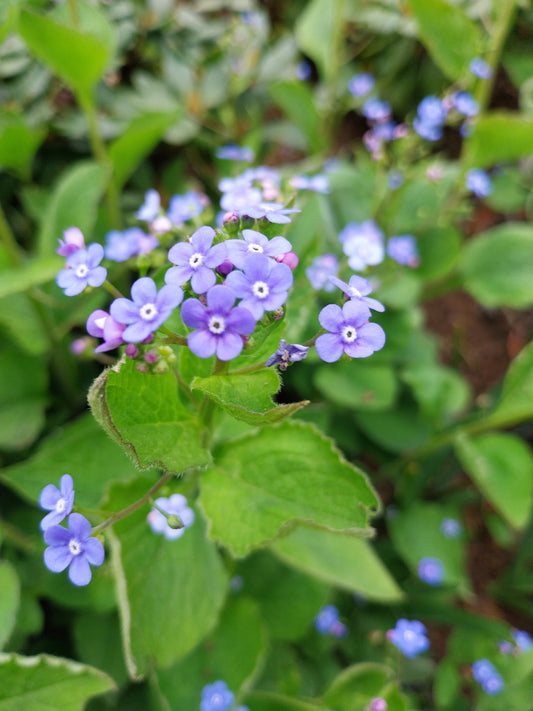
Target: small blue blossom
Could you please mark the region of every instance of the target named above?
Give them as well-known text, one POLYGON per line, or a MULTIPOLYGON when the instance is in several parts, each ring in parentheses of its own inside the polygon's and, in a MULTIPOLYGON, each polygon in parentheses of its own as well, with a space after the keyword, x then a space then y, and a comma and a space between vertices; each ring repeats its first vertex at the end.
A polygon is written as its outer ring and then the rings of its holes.
POLYGON ((456 538, 461 535, 463 530, 462 526, 458 520, 451 518, 444 518, 440 525, 440 529, 443 535, 447 538, 456 538))
POLYGON ((343 247, 343 251, 348 257, 348 263, 351 268, 356 271, 362 271, 369 265, 375 265, 379 264, 383 261, 385 254, 383 233, 373 220, 368 220, 361 223, 349 222, 339 234, 339 239, 343 247))
POLYGON ((162 534, 168 540, 174 540, 180 538, 190 526, 194 523, 195 517, 194 511, 187 504, 187 500, 185 496, 176 493, 168 497, 160 497, 156 499, 154 503, 159 508, 152 508, 147 517, 148 524, 153 532, 157 534, 162 534), (159 510, 165 511, 169 516, 176 516, 181 522, 183 526, 179 528, 169 526, 168 518, 159 510))
POLYGON ((352 76, 348 83, 348 89, 354 98, 360 98, 369 94, 373 87, 375 82, 373 75, 369 73, 359 73, 353 76, 352 76))
POLYGON ((479 198, 487 197, 492 192, 493 188, 490 177, 486 171, 478 168, 471 168, 466 175, 466 188, 479 198))
POLYGON ((442 563, 438 558, 430 557, 424 557, 419 561, 418 568, 418 575, 420 580, 431 586, 437 586, 442 583, 444 576, 444 569, 442 563))
POLYGON ((289 362, 296 362, 305 359, 309 351, 309 347, 297 344, 287 344, 285 340, 281 338, 279 346, 275 353, 270 356, 265 363, 265 367, 269 367, 278 364, 281 371, 286 370, 289 362))
POLYGON ((461 137, 465 138, 469 136, 473 133, 475 125, 473 119, 467 118, 460 126, 459 130, 461 137))
POLYGON ((486 693, 492 696, 499 694, 504 689, 504 683, 501 676, 493 664, 488 659, 482 659, 472 663, 472 671, 473 677, 481 686, 486 693))
POLYGON ((69 579, 75 586, 86 586, 90 581, 92 576, 90 566, 99 566, 103 563, 105 554, 103 545, 97 538, 91 537, 91 525, 85 517, 78 513, 71 513, 68 518, 68 529, 58 525, 49 526, 44 532, 44 541, 49 547, 44 550, 44 563, 50 572, 59 573, 69 567, 69 579))
POLYGON ((206 685, 202 690, 201 695, 200 711, 227 711, 233 704, 235 700, 234 694, 230 691, 226 683, 220 679, 210 684, 206 685))
POLYGON ((94 349, 95 354, 108 351, 118 347, 124 342, 122 336, 127 325, 118 322, 109 314, 105 310, 98 309, 91 313, 86 322, 86 329, 89 334, 94 337, 103 339, 103 343, 98 346, 94 349))
POLYGON ((368 357, 385 345, 385 334, 382 328, 377 324, 368 322, 371 314, 369 308, 360 301, 353 299, 344 303, 342 308, 335 304, 330 304, 323 308, 319 315, 320 325, 330 333, 319 335, 315 343, 316 351, 321 360, 329 363, 337 361, 345 353, 352 358, 359 358, 368 357))
POLYGON ((170 199, 167 214, 168 219, 174 224, 178 225, 200 215, 204 209, 204 205, 199 194, 194 191, 189 191, 183 195, 175 195, 170 199))
POLYGON ((447 112, 443 102, 437 97, 433 95, 428 95, 419 104, 417 110, 417 115, 413 122, 413 128, 420 136, 426 140, 433 141, 439 140, 442 136, 442 127, 446 120, 447 112))
POLYGON ((493 74, 493 69, 482 59, 478 57, 471 60, 469 67, 472 73, 477 77, 484 80, 487 80, 491 78, 493 74))
POLYGON ((276 236, 270 240, 264 235, 256 230, 244 229, 242 232, 243 239, 235 240, 237 239, 228 240, 224 243, 226 246, 228 259, 239 269, 243 269, 246 258, 252 254, 262 254, 272 258, 275 258, 290 252, 292 245, 287 239, 281 236, 276 236))
POLYGON ((104 249, 99 243, 92 243, 85 249, 78 249, 68 256, 66 260, 66 268, 60 271, 56 278, 56 283, 60 288, 64 289, 64 294, 68 296, 72 296, 80 294, 87 286, 96 287, 101 286, 104 282, 107 276, 107 270, 99 265, 104 256, 104 249))
POLYGON ((436 141, 442 138, 443 133, 441 125, 437 125, 426 123, 417 117, 413 120, 413 127, 417 134, 426 140, 431 141, 436 141))
POLYGON ((318 290, 323 289, 328 292, 333 292, 335 287, 329 280, 330 276, 335 276, 339 270, 339 262, 335 255, 331 254, 320 255, 314 259, 312 263, 306 269, 306 275, 310 282, 313 289, 318 290))
POLYGON ((362 113, 368 120, 373 121, 382 122, 388 120, 391 116, 391 107, 388 102, 375 97, 371 97, 364 102, 362 109, 362 113))
POLYGON ((243 271, 233 271, 227 277, 225 283, 241 300, 241 306, 249 310, 255 319, 259 320, 265 312, 275 311, 285 303, 288 295, 288 290, 293 284, 293 275, 291 269, 286 265, 270 259, 265 255, 252 253, 245 258, 243 271))
POLYGON ((428 650, 430 645, 427 635, 426 627, 418 620, 409 620, 402 618, 397 621, 395 628, 388 631, 387 637, 401 652, 405 656, 409 658, 413 658, 428 650))
POLYGON ((154 235, 148 234, 138 227, 134 227, 121 231, 113 230, 107 233, 106 238, 105 255, 107 259, 118 262, 123 262, 134 256, 142 254, 147 254, 159 245, 159 241, 154 235))
POLYGON ((58 524, 71 513, 74 499, 73 478, 68 474, 61 476, 59 489, 55 486, 51 484, 45 486, 41 492, 39 499, 39 505, 43 509, 50 512, 41 520, 40 527, 42 531, 46 530, 49 526, 58 524))
POLYGON ((522 651, 530 651, 533 647, 533 641, 530 635, 525 631, 513 629, 511 634, 516 644, 518 649, 522 651))
POLYGON ((241 213, 249 216, 255 219, 267 219, 269 222, 277 224, 287 224, 291 222, 291 218, 288 217, 289 214, 300 213, 302 210, 295 208, 286 208, 283 204, 274 202, 261 202, 258 204, 250 207, 246 210, 242 210, 241 213))
POLYGON ((289 182, 291 187, 297 190, 307 190, 318 193, 327 194, 330 192, 329 180, 327 176, 322 174, 318 174, 314 176, 296 175, 291 178, 289 182))
POLYGON ((168 270, 165 275, 165 283, 181 286, 190 280, 193 291, 198 294, 203 294, 216 283, 216 276, 213 270, 221 264, 226 258, 226 243, 220 243, 212 246, 215 235, 215 230, 208 226, 203 226, 193 233, 188 242, 184 242, 173 245, 168 252, 168 260, 176 265, 168 270))
POLYGON ((158 293, 155 282, 149 277, 142 277, 133 284, 131 290, 132 300, 122 297, 112 302, 110 309, 111 316, 120 323, 128 325, 122 335, 124 342, 135 343, 143 341, 160 327, 167 319, 175 308, 180 304, 183 298, 183 291, 180 287, 173 285, 164 285, 158 293))
POLYGON ((451 98, 453 107, 460 113, 468 117, 473 117, 479 113, 479 104, 469 92, 461 91, 453 94, 451 98))
POLYGON ((69 256, 79 249, 85 249, 84 237, 80 229, 76 227, 70 227, 63 231, 63 239, 58 240, 60 246, 56 249, 56 253, 61 256, 67 257, 69 256))
POLYGON ((329 276, 329 281, 339 288, 352 300, 358 300, 362 302, 369 308, 381 312, 385 311, 383 304, 375 299, 367 296, 373 291, 369 281, 357 275, 353 275, 347 283, 334 276, 329 276))
POLYGON ((339 638, 345 637, 347 635, 348 631, 347 627, 339 619, 339 614, 338 609, 332 604, 324 606, 315 617, 314 620, 316 630, 321 634, 329 634, 339 638))
POLYGON ((250 162, 254 161, 255 157, 254 151, 248 147, 241 147, 234 143, 230 143, 226 145, 218 148, 215 152, 216 157, 220 159, 246 162, 250 162))
POLYGON ((419 255, 416 243, 416 238, 411 235, 402 235, 390 237, 387 243, 387 254, 398 263, 404 265, 414 268, 419 265, 419 255))
POLYGON ((243 341, 242 336, 251 334, 255 328, 256 322, 249 310, 240 305, 234 308, 236 296, 233 290, 223 285, 215 285, 207 293, 207 306, 203 305, 199 300, 191 298, 184 302, 181 309, 181 317, 186 326, 194 329, 187 337, 188 346, 194 354, 201 358, 208 358, 215 354, 221 360, 225 361, 233 359, 239 355, 243 347, 243 341))
POLYGON ((387 174, 387 181, 388 185, 391 190, 397 190, 404 182, 404 177, 402 173, 398 171, 392 170, 387 174))
POLYGON ((160 194, 154 189, 150 189, 145 194, 144 201, 140 208, 135 213, 135 217, 139 220, 149 222, 156 218, 159 214, 161 210, 160 194))

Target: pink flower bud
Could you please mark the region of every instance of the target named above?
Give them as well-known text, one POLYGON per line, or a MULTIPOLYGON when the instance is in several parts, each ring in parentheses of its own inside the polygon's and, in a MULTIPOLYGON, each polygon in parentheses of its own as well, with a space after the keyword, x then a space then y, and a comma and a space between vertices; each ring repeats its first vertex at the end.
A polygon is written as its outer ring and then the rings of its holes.
POLYGON ((287 265, 293 271, 298 265, 299 261, 299 257, 293 252, 288 252, 281 255, 277 255, 275 258, 277 262, 283 263, 287 265))

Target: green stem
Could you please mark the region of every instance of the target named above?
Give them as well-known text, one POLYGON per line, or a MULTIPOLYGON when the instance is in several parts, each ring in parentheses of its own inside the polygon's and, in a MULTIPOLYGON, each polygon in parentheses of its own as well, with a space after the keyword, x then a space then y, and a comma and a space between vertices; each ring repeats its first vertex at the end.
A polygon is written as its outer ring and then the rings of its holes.
POLYGON ((11 259, 12 265, 19 265, 22 263, 22 259, 19 246, 16 241, 12 231, 6 218, 1 203, 0 206, 0 242, 5 248, 11 259))
POLYGON ((79 28, 80 20, 79 9, 77 4, 77 0, 67 0, 70 15, 73 27, 77 29, 79 28))
POLYGON ((158 491, 170 480, 174 473, 167 471, 149 490, 139 499, 127 507, 116 513, 102 523, 92 529, 93 534, 98 532, 106 528, 133 513, 138 509, 149 501, 157 491, 158 491))
MULTIPOLYGON (((211 437, 212 421, 215 407, 215 403, 209 396, 204 395, 199 412, 199 418, 204 427, 202 434, 203 446, 207 448, 209 445, 211 437)), ((220 361, 217 357, 213 368, 212 375, 219 375, 228 372, 229 365, 229 361, 220 361)))
POLYGON ((123 298, 123 294, 108 280, 106 280, 103 285, 104 287, 113 297, 118 298, 123 298))

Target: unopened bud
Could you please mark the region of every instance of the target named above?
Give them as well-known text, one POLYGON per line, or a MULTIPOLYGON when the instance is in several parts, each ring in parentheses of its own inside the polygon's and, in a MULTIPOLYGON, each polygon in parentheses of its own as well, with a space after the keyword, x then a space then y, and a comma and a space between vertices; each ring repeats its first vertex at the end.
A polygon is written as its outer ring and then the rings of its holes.
POLYGON ((184 525, 178 516, 174 515, 170 515, 169 517, 168 515, 167 522, 168 526, 172 529, 178 530, 184 528, 184 525))
POLYGON ((144 373, 148 373, 149 371, 149 369, 147 364, 143 362, 137 362, 136 364, 136 368, 139 372, 144 373))
POLYGON ((221 276, 225 276, 231 272, 234 268, 233 264, 229 259, 225 259, 216 269, 216 270, 221 276))
POLYGON ((136 359, 139 355, 140 352, 136 345, 132 343, 129 343, 126 347, 125 352, 127 357, 131 359, 136 359))
POLYGON ((159 357, 158 353, 154 350, 149 350, 151 351, 147 351, 144 355, 144 360, 149 364, 154 364, 158 362, 159 358, 159 357))
POLYGON ((293 271, 298 265, 299 261, 299 257, 293 252, 288 252, 281 255, 276 256, 275 258, 277 262, 286 264, 293 271))
POLYGON ((153 372, 157 374, 163 374, 169 371, 169 365, 167 361, 165 360, 160 360, 154 365, 153 370, 153 372))

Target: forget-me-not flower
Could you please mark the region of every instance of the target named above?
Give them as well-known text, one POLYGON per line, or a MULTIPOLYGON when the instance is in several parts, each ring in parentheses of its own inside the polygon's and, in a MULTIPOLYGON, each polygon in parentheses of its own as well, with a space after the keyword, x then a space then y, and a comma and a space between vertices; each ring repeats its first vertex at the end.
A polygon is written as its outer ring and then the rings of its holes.
POLYGON ((69 579, 75 586, 86 586, 90 581, 92 576, 90 566, 99 566, 103 563, 105 555, 103 545, 97 538, 91 537, 91 525, 85 517, 78 513, 73 513, 68 516, 68 529, 58 525, 49 526, 44 532, 44 540, 48 547, 44 552, 44 563, 50 572, 59 573, 69 567, 69 579))
POLYGON ((69 256, 79 249, 85 249, 84 235, 78 227, 70 227, 63 231, 63 239, 58 240, 60 246, 56 249, 56 253, 61 256, 67 257, 69 256))
POLYGON ((318 290, 323 289, 328 292, 333 292, 335 288, 330 281, 330 276, 336 276, 339 270, 339 262, 336 256, 332 254, 324 254, 316 257, 311 264, 306 269, 306 275, 310 282, 313 289, 318 290))
POLYGON ((385 255, 384 240, 383 232, 373 220, 367 220, 362 223, 349 222, 339 234, 339 239, 343 247, 343 251, 348 257, 348 265, 355 271, 362 271, 369 265, 375 266, 383 261, 385 255))
POLYGON ((46 530, 49 526, 58 524, 71 513, 73 505, 74 499, 73 478, 68 474, 61 476, 59 490, 55 485, 49 484, 45 486, 41 492, 39 499, 39 505, 43 509, 50 512, 41 520, 40 527, 42 531, 46 530))
POLYGON ((107 276, 107 270, 103 267, 99 265, 104 256, 104 249, 99 243, 92 243, 85 249, 78 249, 68 256, 66 260, 66 268, 60 271, 56 278, 56 283, 60 288, 64 289, 64 294, 68 296, 72 296, 80 294, 87 286, 96 287, 101 286, 104 282, 107 276))
POLYGON ((434 557, 424 557, 420 559, 418 566, 418 575, 420 579, 427 584, 433 586, 437 586, 442 583, 444 576, 444 569, 441 560, 434 557))
POLYGON ((176 493, 168 497, 160 497, 156 499, 154 503, 159 508, 152 508, 147 517, 148 524, 153 532, 157 534, 162 534, 168 540, 174 540, 180 538, 190 526, 194 523, 195 517, 194 511, 188 506, 186 497, 181 494, 176 493), (176 528, 169 525, 168 518, 160 511, 162 510, 170 516, 177 516, 183 527, 176 528))
POLYGON ((149 222, 155 219, 159 214, 161 210, 160 194, 154 189, 150 189, 145 193, 144 202, 135 213, 135 217, 139 220, 149 222))
POLYGON ((352 275, 348 283, 334 276, 329 276, 329 281, 342 290, 349 299, 362 301, 368 308, 381 312, 385 311, 383 304, 377 300, 367 296, 372 292, 372 288, 368 280, 357 275, 352 275))
POLYGON ((318 337, 315 343, 316 351, 320 358, 326 362, 335 362, 345 353, 352 358, 368 357, 385 345, 385 333, 379 325, 374 323, 369 323, 370 311, 368 307, 359 300, 351 300, 344 303, 342 308, 335 304, 330 304, 323 308, 318 317, 321 326, 329 332, 318 337))
POLYGON ((492 68, 481 58, 477 57, 472 59, 469 66, 471 72, 477 77, 484 80, 487 80, 491 78, 493 74, 492 68))
POLYGON ((291 269, 286 265, 270 259, 265 254, 249 254, 244 262, 243 271, 232 271, 227 277, 225 283, 241 300, 241 306, 249 310, 255 319, 259 320, 265 312, 277 310, 285 303, 288 295, 288 290, 293 284, 293 275, 291 269))
POLYGON ((191 190, 183 195, 175 195, 170 198, 167 214, 168 219, 174 224, 179 225, 201 214, 204 209, 204 205, 200 196, 197 192, 191 190))
POLYGON ((285 238, 281 236, 273 237, 270 241, 265 235, 255 230, 245 228, 242 232, 243 239, 236 240, 232 239, 225 242, 228 258, 234 266, 240 269, 244 268, 246 258, 252 254, 263 254, 269 257, 275 258, 289 252, 292 247, 291 243, 285 238))
POLYGON ((493 188, 489 174, 484 170, 477 168, 471 168, 466 175, 466 188, 479 198, 487 197, 492 192, 493 188))
POLYGON ((227 711, 233 704, 235 700, 234 694, 230 691, 226 683, 222 680, 219 680, 207 685, 202 689, 201 696, 200 711, 227 711))
POLYGON ((428 640, 426 627, 418 620, 409 620, 402 618, 397 621, 396 627, 387 632, 387 638, 401 651, 403 655, 409 658, 413 658, 426 651, 430 645, 428 640))
POLYGON ((373 75, 369 73, 358 73, 351 77, 348 83, 348 89, 354 98, 360 98, 369 94, 373 87, 375 82, 373 75))
POLYGON ((193 291, 198 294, 203 294, 216 283, 216 276, 213 270, 221 264, 226 257, 226 243, 220 243, 212 246, 215 235, 215 230, 208 226, 203 226, 195 231, 188 242, 177 243, 171 247, 168 253, 168 259, 177 266, 170 268, 165 275, 165 283, 181 286, 190 280, 193 291))
POLYGON ((341 638, 346 636, 348 632, 347 627, 340 621, 338 609, 333 604, 324 606, 315 617, 314 622, 316 630, 321 634, 330 634, 336 637, 341 638))
POLYGON ((86 329, 89 334, 94 337, 103 339, 103 343, 98 346, 94 349, 95 354, 108 351, 118 347, 124 342, 122 335, 127 326, 116 321, 112 316, 102 309, 98 309, 91 313, 88 318, 86 324, 86 329))

